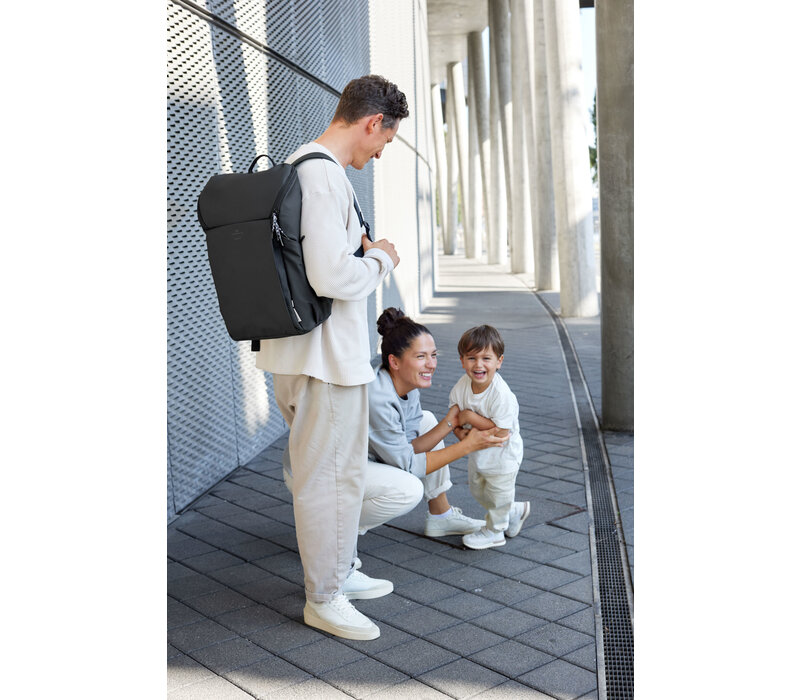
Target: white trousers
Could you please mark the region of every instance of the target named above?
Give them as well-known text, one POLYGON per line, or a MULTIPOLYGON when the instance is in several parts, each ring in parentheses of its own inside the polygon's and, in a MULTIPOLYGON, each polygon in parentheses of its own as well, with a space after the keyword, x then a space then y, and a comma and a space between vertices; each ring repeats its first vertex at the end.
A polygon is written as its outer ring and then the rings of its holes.
MULTIPOLYGON (((359 523, 359 534, 364 534, 369 530, 407 513, 417 505, 423 496, 427 502, 448 490, 451 486, 449 467, 445 466, 427 475, 421 480, 412 474, 396 467, 370 461, 366 464, 365 493, 359 523)), ((420 434, 426 433, 439 423, 432 412, 424 410, 420 426, 420 434)), ((443 440, 433 449, 442 449, 444 445, 443 440)))
POLYGON ((507 474, 485 474, 477 471, 471 462, 468 465, 468 475, 470 491, 475 499, 486 511, 486 527, 496 531, 504 531, 508 528, 510 511, 514 502, 517 471, 507 474))
POLYGON ((279 409, 290 428, 289 443, 285 454, 284 465, 290 465, 297 542, 304 573, 306 598, 314 602, 329 601, 340 591, 350 570, 356 545, 360 513, 364 497, 364 482, 368 440, 368 400, 367 385, 347 387, 327 383, 305 375, 277 375, 273 376, 274 392, 279 409))

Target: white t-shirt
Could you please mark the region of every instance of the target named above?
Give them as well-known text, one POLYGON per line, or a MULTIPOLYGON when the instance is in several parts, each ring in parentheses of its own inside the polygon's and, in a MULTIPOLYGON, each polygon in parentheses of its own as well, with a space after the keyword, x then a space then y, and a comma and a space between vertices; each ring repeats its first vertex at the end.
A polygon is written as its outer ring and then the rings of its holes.
POLYGON ((518 418, 519 410, 517 399, 500 374, 496 373, 490 385, 483 392, 476 394, 472 392, 470 376, 464 374, 450 391, 449 406, 457 404, 460 410, 468 409, 493 421, 498 428, 509 430, 509 438, 502 446, 492 447, 470 453, 468 457, 469 463, 482 473, 508 474, 517 471, 521 463, 523 454, 523 443, 520 435, 518 418))

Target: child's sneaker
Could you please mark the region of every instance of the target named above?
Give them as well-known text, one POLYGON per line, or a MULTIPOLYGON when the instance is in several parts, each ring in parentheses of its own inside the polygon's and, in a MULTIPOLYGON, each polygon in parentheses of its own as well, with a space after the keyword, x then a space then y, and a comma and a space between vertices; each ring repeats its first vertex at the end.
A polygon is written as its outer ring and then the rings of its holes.
POLYGON ((523 523, 526 520, 530 513, 530 502, 526 501, 527 502, 514 502, 509 518, 509 524, 505 534, 509 537, 514 537, 519 533, 523 523))
POLYGON ((463 544, 469 548, 478 550, 505 545, 505 537, 503 531, 497 532, 482 526, 481 530, 465 535, 462 539, 463 544))
POLYGON ((432 517, 430 513, 426 513, 426 520, 424 534, 430 537, 437 537, 451 535, 462 535, 474 532, 485 525, 485 520, 473 519, 463 514, 462 510, 455 506, 451 506, 451 511, 447 517, 432 517))

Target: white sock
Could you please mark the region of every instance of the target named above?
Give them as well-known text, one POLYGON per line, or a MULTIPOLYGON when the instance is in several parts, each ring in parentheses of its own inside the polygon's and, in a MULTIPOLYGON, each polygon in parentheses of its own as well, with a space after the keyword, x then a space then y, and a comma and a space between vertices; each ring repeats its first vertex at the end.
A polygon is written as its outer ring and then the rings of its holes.
POLYGON ((452 506, 445 512, 440 514, 436 514, 428 513, 429 517, 434 518, 442 518, 447 517, 453 512, 452 510, 452 506))

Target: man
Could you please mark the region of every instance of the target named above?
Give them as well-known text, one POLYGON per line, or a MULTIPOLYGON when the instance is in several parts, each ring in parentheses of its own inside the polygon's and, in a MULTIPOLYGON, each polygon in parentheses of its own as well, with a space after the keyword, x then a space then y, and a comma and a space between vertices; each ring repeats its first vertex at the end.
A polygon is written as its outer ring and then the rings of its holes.
POLYGON ((288 158, 289 163, 308 152, 321 151, 337 160, 312 159, 298 166, 298 176, 303 194, 301 221, 302 248, 308 280, 318 295, 333 298, 331 316, 308 334, 262 341, 255 365, 273 374, 275 395, 280 410, 291 430, 284 463, 291 478, 298 547, 304 570, 306 601, 304 616, 306 624, 347 639, 377 639, 379 627, 355 609, 348 599, 379 597, 394 589, 389 581, 372 579, 355 569, 354 558, 367 459, 368 431, 368 384, 373 378, 367 321, 367 297, 400 262, 393 244, 384 239, 373 242, 364 234, 354 204, 354 191, 344 171, 348 165, 360 170, 373 158, 378 159, 396 134, 400 120, 409 115, 406 99, 396 86, 380 76, 370 75, 353 80, 345 87, 329 127, 316 141, 303 145, 288 158), (362 245, 364 257, 352 255, 362 245))

